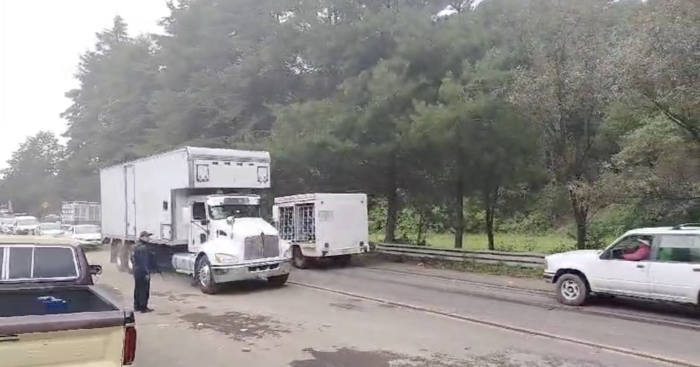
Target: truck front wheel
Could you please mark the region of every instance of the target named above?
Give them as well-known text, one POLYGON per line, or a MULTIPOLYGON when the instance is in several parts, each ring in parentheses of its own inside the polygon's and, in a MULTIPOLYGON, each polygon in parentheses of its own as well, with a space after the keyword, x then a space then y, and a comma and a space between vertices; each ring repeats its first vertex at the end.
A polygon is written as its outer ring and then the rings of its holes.
POLYGON ((197 263, 195 275, 195 278, 200 289, 203 293, 212 295, 219 292, 219 285, 216 283, 212 272, 211 265, 207 257, 203 256, 197 263))
POLYGON ((270 285, 274 286, 275 287, 280 287, 284 285, 287 281, 289 276, 289 274, 283 274, 285 275, 274 276, 270 277, 267 279, 270 285))
POLYGON ((589 291, 586 281, 580 276, 576 274, 567 273, 560 276, 556 283, 557 288, 556 293, 557 299, 560 303, 571 306, 580 306, 588 299, 589 291))
POLYGON ((309 259, 305 256, 303 254, 300 247, 298 246, 294 246, 293 249, 293 260, 292 262, 295 268, 304 269, 308 268, 309 263, 309 259))

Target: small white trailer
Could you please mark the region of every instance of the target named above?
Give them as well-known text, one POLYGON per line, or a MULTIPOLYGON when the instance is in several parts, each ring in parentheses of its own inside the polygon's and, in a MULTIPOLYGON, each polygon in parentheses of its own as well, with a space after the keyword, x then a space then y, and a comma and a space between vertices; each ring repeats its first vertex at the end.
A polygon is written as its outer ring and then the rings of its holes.
POLYGON ((343 264, 349 264, 352 255, 369 252, 369 230, 367 200, 367 195, 362 193, 315 193, 274 198, 273 218, 281 238, 291 243, 292 247, 293 266, 302 269, 307 268, 309 264, 309 259, 330 258, 343 264))

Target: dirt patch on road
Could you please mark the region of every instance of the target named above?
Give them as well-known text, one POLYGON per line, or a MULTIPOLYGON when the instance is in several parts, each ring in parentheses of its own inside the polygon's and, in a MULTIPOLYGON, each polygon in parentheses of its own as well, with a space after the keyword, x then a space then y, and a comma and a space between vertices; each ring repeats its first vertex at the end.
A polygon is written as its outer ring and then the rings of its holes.
POLYGON ((459 360, 443 354, 434 354, 428 357, 411 356, 385 351, 362 351, 346 348, 342 348, 335 351, 318 351, 310 348, 303 351, 310 354, 312 358, 301 360, 296 360, 289 363, 289 367, 603 367, 601 364, 576 360, 565 360, 548 356, 536 355, 526 351, 514 350, 507 350, 486 355, 475 356, 459 360))
POLYGON ((259 315, 253 315, 236 312, 226 312, 228 313, 216 315, 205 313, 193 313, 184 315, 179 317, 190 324, 191 328, 200 330, 204 329, 211 330, 221 333, 239 341, 251 339, 260 339, 264 337, 278 337, 285 333, 291 332, 279 322, 268 317, 259 315))
POLYGON ((360 351, 347 348, 342 348, 335 351, 319 351, 312 349, 305 349, 304 351, 312 355, 310 359, 291 361, 288 366, 295 367, 329 367, 334 366, 341 367, 419 367, 423 366, 430 367, 461 367, 467 365, 451 364, 443 361, 441 357, 431 358, 429 359, 402 355, 386 351, 360 351))
POLYGON ((354 311, 361 311, 362 309, 360 306, 354 303, 347 302, 345 303, 329 303, 330 306, 342 309, 354 311))

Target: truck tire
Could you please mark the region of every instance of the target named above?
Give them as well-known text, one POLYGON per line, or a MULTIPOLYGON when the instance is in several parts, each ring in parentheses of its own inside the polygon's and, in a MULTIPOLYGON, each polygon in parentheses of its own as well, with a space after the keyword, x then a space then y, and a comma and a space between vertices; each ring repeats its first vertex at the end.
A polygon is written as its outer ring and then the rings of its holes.
POLYGON ((221 287, 215 281, 212 273, 211 266, 210 262, 206 256, 201 257, 196 264, 195 278, 198 286, 203 293, 212 295, 218 293, 221 287))
POLYGON ((274 287, 280 287, 284 285, 287 281, 289 276, 289 274, 283 274, 285 275, 274 276, 270 277, 267 279, 270 285, 274 287))
POLYGON ((585 303, 589 294, 587 283, 580 275, 567 273, 560 276, 556 283, 556 298, 560 303, 571 306, 579 306, 585 303))
POLYGON ((293 249, 293 257, 292 262, 293 266, 299 269, 307 269, 309 265, 309 259, 305 256, 303 254, 299 246, 294 246, 293 249))

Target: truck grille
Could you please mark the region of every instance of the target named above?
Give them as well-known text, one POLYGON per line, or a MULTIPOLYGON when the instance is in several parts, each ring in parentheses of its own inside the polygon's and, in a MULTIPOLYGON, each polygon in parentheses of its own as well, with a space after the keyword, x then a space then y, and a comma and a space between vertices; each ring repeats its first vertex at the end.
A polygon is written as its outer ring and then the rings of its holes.
POLYGON ((251 260, 275 257, 279 257, 279 237, 276 235, 259 235, 255 236, 250 236, 245 238, 244 245, 244 260, 251 260))

